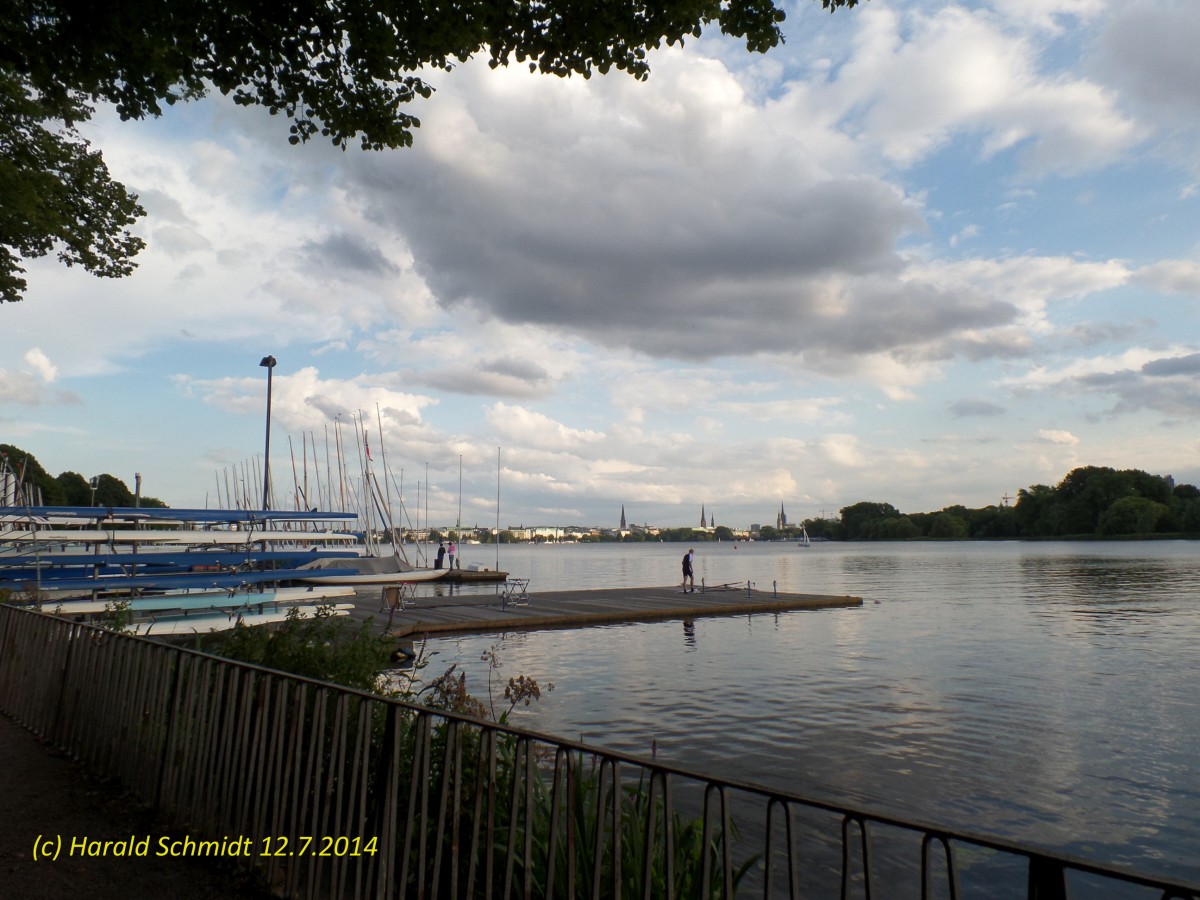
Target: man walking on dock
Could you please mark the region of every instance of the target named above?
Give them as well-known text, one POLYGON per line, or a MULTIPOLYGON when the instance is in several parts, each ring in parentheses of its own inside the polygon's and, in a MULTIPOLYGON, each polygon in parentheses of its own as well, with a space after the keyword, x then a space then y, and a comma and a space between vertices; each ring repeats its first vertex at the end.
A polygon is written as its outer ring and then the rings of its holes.
POLYGON ((691 593, 695 591, 694 582, 694 571, 693 567, 694 557, 694 549, 690 549, 684 556, 682 561, 683 587, 684 592, 689 592, 689 581, 691 593))

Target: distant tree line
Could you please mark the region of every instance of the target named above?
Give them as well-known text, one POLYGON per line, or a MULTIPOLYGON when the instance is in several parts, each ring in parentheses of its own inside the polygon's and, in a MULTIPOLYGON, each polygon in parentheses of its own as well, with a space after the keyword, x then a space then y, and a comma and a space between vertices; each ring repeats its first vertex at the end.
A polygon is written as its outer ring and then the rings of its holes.
POLYGON ((1121 537, 1200 533, 1200 489, 1190 484, 1175 485, 1169 477, 1152 475, 1140 470, 1090 466, 1073 469, 1057 486, 1035 485, 1018 491, 1017 504, 972 509, 959 505, 928 513, 902 514, 889 503, 861 502, 841 509, 839 520, 818 520, 823 534, 838 540, 966 539, 1121 537))
POLYGON ((133 507, 136 499, 141 507, 166 508, 167 504, 157 498, 142 496, 139 501, 123 480, 106 473, 95 477, 94 482, 73 471, 66 471, 52 477, 32 454, 8 444, 0 444, 0 457, 20 479, 23 486, 35 488, 41 499, 40 505, 61 506, 133 507))

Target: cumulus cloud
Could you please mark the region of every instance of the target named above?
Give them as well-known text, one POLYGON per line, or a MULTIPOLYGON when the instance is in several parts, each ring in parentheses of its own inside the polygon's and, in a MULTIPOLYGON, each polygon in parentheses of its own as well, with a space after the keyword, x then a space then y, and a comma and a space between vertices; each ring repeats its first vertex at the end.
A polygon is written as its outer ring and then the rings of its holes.
POLYGON ((1168 377, 1180 375, 1192 376, 1200 372, 1200 353, 1193 353, 1182 356, 1151 360, 1142 366, 1141 370, 1144 374, 1154 377, 1168 377))
MULTIPOLYGON (((948 4, 908 9, 883 6, 864 8, 853 57, 837 74, 836 87, 850 95, 845 103, 882 154, 897 165, 913 166, 965 131, 979 135, 983 157, 1019 147, 1025 163, 1033 172, 1079 172, 1107 164, 1142 138, 1134 122, 1119 111, 1116 96, 1094 81, 1040 71, 1038 36, 1029 31, 1030 25, 1045 25, 1048 20, 998 19, 986 8, 948 4)), ((1065 4, 1053 12, 1072 12, 1065 4)))
POLYGON ((48 401, 51 396, 43 381, 30 372, 12 372, 0 369, 0 404, 35 406, 48 401))
POLYGON ((1135 0, 1114 6, 1115 13, 1107 22, 1097 48, 1100 55, 1094 63, 1113 82, 1125 90, 1138 108, 1151 111, 1166 118, 1170 124, 1193 129, 1200 114, 1200 99, 1193 87, 1200 81, 1200 57, 1195 50, 1200 44, 1200 6, 1189 0, 1135 0))
MULTIPOLYGON (((365 376, 349 379, 322 377, 317 367, 308 366, 289 374, 273 375, 272 419, 281 429, 298 433, 322 429, 338 420, 349 426, 359 415, 367 427, 375 431, 377 419, 382 417, 387 434, 422 424, 422 411, 438 402, 431 397, 394 390, 365 376)), ((232 412, 260 414, 263 403, 263 383, 261 378, 198 379, 178 375, 176 381, 180 389, 201 398, 204 402, 232 412)))
POLYGON ((603 439, 603 433, 572 428, 545 415, 525 408, 504 403, 496 403, 487 411, 487 419, 499 438, 517 442, 527 447, 558 452, 577 449, 584 445, 597 443, 603 439))
POLYGON ((1079 438, 1068 431, 1056 429, 1042 429, 1037 432, 1039 439, 1048 443, 1072 446, 1079 444, 1079 438))
POLYGON ((1188 260, 1165 260, 1140 268, 1134 275, 1135 281, 1164 292, 1200 296, 1200 262, 1188 260))
POLYGON ((543 396, 554 386, 547 370, 535 363, 517 359, 500 357, 481 361, 474 365, 467 365, 455 368, 444 368, 424 372, 419 376, 423 384, 435 389, 464 394, 514 398, 543 396))
POLYGON ((1015 25, 1027 27, 1031 26, 1057 36, 1071 27, 1094 19, 1108 9, 1108 0, 993 0, 992 4, 997 12, 1011 20, 1015 25))
POLYGON ((645 92, 605 86, 583 95, 576 85, 464 67, 452 93, 442 94, 428 123, 434 135, 455 135, 453 154, 437 138, 402 161, 373 158, 354 159, 346 172, 346 194, 360 199, 371 221, 386 222, 410 246, 416 270, 444 307, 472 310, 507 323, 556 330, 612 348, 695 362, 734 356, 810 353, 823 360, 897 353, 916 359, 948 358, 958 352, 955 341, 1015 323, 1015 306, 962 283, 939 285, 896 251, 899 240, 925 227, 918 204, 878 177, 829 174, 799 147, 793 130, 783 129, 745 98, 732 75, 711 60, 669 55, 645 92), (580 140, 585 121, 613 121, 603 140, 580 140), (529 146, 528 127, 519 123, 536 108, 541 146, 529 146), (662 117, 696 136, 684 149, 674 128, 664 127, 662 117), (689 86, 697 71, 711 90, 700 92, 689 86))
POLYGON ((317 269, 328 268, 384 276, 393 276, 400 273, 400 267, 387 258, 379 248, 360 235, 342 232, 303 242, 301 249, 310 267, 317 269))
POLYGON ((24 360, 44 382, 51 383, 57 379, 58 369, 45 354, 38 348, 33 348, 25 354, 24 360))
POLYGON ((0 367, 0 405, 35 407, 50 405, 78 405, 82 402, 78 394, 71 390, 51 388, 59 376, 58 368, 40 348, 32 348, 23 355, 24 368, 10 372, 0 367))
POLYGON ((1114 355, 1075 359, 1056 368, 1036 367, 1020 377, 1007 380, 1007 386, 1019 390, 1033 390, 1077 398, 1094 397, 1104 403, 1103 416, 1107 418, 1152 410, 1176 420, 1194 417, 1200 410, 1200 397, 1195 390, 1195 378, 1200 369, 1200 352, 1182 348, 1163 350, 1135 347, 1114 355))

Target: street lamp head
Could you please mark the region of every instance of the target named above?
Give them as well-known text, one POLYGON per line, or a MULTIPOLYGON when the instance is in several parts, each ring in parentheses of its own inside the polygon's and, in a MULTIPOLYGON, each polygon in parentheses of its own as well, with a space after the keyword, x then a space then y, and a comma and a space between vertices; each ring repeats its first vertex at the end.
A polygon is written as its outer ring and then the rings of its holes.
POLYGON ((272 356, 269 355, 262 358, 259 365, 271 369, 276 365, 276 359, 272 356))

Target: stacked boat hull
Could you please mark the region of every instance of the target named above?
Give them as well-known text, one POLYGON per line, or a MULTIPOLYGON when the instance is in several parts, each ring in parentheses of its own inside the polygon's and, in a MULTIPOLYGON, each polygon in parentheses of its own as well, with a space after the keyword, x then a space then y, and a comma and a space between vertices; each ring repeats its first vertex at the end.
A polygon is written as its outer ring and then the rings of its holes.
POLYGON ((45 610, 79 619, 120 610, 133 617, 132 629, 140 633, 192 633, 231 627, 239 621, 264 623, 280 620, 290 614, 311 615, 322 605, 327 613, 345 614, 353 605, 334 601, 354 596, 353 583, 338 580, 361 576, 362 536, 353 529, 357 517, 341 513, 223 510, 122 509, 79 507, 0 507, 0 591, 16 602, 37 603, 45 610), (318 584, 300 580, 313 576, 313 567, 319 567, 318 584))

